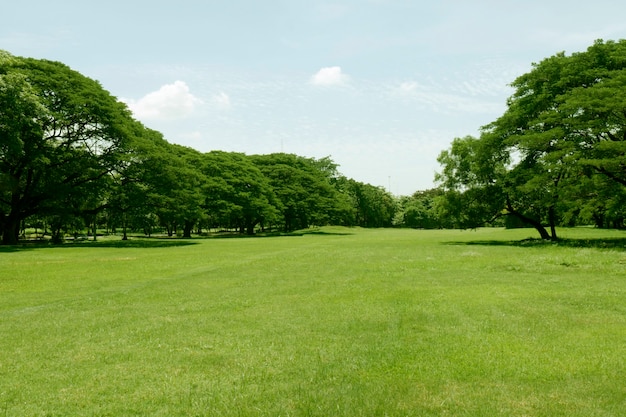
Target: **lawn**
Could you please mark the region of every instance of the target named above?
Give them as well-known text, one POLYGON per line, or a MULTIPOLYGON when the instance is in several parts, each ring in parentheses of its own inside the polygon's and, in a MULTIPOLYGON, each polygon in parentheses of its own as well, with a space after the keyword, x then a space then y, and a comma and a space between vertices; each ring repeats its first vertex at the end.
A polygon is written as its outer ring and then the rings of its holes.
POLYGON ((324 228, 315 233, 286 237, 175 240, 135 239, 128 242, 106 240, 53 247, 32 246, 0 248, 0 416, 529 416, 620 416, 626 409, 626 232, 585 229, 560 229, 565 241, 555 244, 523 239, 536 236, 531 230, 426 231, 324 228))

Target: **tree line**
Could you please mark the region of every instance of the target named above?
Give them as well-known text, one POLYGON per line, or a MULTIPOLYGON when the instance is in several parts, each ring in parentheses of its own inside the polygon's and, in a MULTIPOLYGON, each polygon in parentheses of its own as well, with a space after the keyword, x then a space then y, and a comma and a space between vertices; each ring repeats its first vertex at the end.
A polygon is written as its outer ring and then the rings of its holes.
POLYGON ((594 225, 598 227, 626 227, 626 41, 597 41, 585 51, 568 55, 562 52, 534 64, 532 70, 513 81, 514 92, 503 115, 480 130, 480 135, 457 138, 437 157, 442 169, 435 177, 437 188, 395 198, 383 188, 365 184, 341 175, 330 157, 316 159, 290 154, 249 155, 222 151, 202 152, 168 142, 161 133, 147 128, 133 118, 128 108, 96 82, 58 62, 18 57, 0 50, 0 232, 3 244, 15 244, 26 227, 44 228, 56 242, 66 235, 89 229, 95 238, 98 229, 120 231, 125 239, 128 231, 186 236, 210 230, 231 230, 251 234, 261 231, 292 231, 316 225, 330 224, 367 227, 470 228, 489 225, 534 227, 543 239, 557 239, 557 226, 594 225))
POLYGON ((397 200, 384 189, 347 178, 338 172, 338 166, 329 157, 317 159, 288 154, 248 155, 242 153, 215 151, 205 153, 168 142, 161 133, 147 128, 133 118, 128 108, 109 93, 97 82, 58 62, 18 57, 0 50, 0 232, 3 244, 16 244, 26 228, 43 229, 58 243, 68 234, 88 232, 95 237, 98 229, 114 230, 127 238, 127 231, 141 231, 148 235, 162 231, 170 235, 181 234, 186 237, 201 231, 227 229, 249 234, 262 230, 289 232, 315 225, 331 224, 370 227, 391 227, 397 214, 397 200))

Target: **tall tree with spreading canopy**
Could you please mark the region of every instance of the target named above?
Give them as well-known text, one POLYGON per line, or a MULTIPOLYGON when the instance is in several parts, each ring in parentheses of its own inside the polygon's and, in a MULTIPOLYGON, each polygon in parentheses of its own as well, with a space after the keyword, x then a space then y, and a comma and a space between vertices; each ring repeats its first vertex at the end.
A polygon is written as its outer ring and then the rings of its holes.
POLYGON ((58 62, 15 57, 5 52, 0 52, 0 182, 0 214, 3 244, 17 244, 20 224, 29 215, 46 214, 53 209, 58 212, 66 206, 68 198, 75 199, 83 192, 92 193, 101 186, 106 176, 115 170, 128 135, 127 124, 132 119, 129 110, 101 87, 99 83, 86 77, 58 62))
MULTIPOLYGON (((484 127, 479 139, 456 139, 451 148, 440 155, 439 160, 443 167, 437 178, 449 192, 450 200, 463 201, 456 215, 469 217, 477 223, 501 214, 515 216, 524 223, 535 227, 543 239, 557 239, 556 226, 566 220, 566 213, 572 213, 567 201, 576 198, 576 193, 589 190, 580 186, 594 176, 599 175, 626 187, 626 102, 623 97, 626 86, 626 41, 612 42, 598 41, 586 51, 569 55, 560 53, 533 65, 533 70, 517 78, 512 84, 516 91, 508 101, 506 112, 494 122, 484 127), (473 209, 478 209, 470 216, 466 214, 473 209)), ((604 182, 592 181, 596 186, 604 182)))

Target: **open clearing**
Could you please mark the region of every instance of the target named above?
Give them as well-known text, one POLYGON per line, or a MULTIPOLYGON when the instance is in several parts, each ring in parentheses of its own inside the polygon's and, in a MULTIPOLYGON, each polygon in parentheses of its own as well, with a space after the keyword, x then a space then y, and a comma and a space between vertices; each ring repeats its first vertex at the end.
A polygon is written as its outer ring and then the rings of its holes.
POLYGON ((626 408, 626 232, 585 229, 559 230, 566 242, 554 244, 520 240, 536 236, 532 230, 425 231, 324 228, 317 233, 275 238, 104 241, 51 247, 0 248, 0 416, 568 416, 619 416, 626 408))

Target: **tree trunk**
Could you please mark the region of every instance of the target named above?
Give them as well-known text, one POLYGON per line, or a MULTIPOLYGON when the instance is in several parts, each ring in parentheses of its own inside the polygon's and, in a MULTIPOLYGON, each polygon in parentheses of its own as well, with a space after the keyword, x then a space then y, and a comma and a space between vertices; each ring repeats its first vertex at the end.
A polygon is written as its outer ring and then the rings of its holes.
POLYGON ((127 213, 123 212, 122 219, 123 235, 122 240, 124 241, 128 240, 127 231, 127 221, 126 214, 127 213))
POLYGON ((51 240, 53 244, 61 244, 63 243, 62 228, 59 224, 58 226, 51 226, 51 240))
POLYGON ((195 223, 194 221, 185 220, 183 228, 183 238, 191 238, 191 234, 193 227, 195 223))
POLYGON ((19 239, 20 219, 15 216, 10 215, 5 217, 3 226, 2 245, 15 245, 19 243, 19 239))
POLYGON ((530 225, 534 227, 538 232, 543 240, 553 240, 553 239, 546 229, 541 223, 541 222, 526 216, 519 212, 514 209, 509 201, 507 199, 507 210, 509 214, 514 216, 521 220, 522 222, 530 225))
POLYGON ((554 206, 549 207, 549 220, 551 232, 551 240, 557 240, 556 225, 556 218, 554 206))
POLYGON ((601 229, 605 227, 604 216, 604 214, 600 213, 596 213, 592 215, 596 227, 601 229))
POLYGON ((552 238, 550 234, 543 225, 539 222, 525 216, 517 214, 513 214, 519 217, 518 218, 528 224, 532 226, 537 230, 540 235, 541 239, 546 240, 552 240, 552 238))

